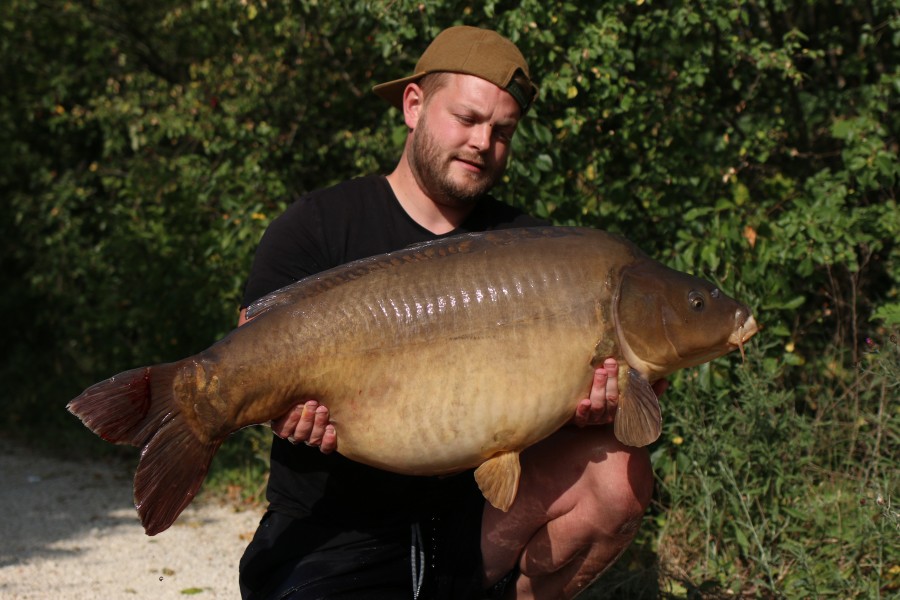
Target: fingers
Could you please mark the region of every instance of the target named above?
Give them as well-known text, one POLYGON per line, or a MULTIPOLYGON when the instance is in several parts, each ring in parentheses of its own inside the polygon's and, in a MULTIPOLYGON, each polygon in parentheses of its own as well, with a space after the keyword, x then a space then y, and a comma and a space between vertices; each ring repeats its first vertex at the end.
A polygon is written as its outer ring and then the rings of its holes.
POLYGON ((279 437, 286 439, 292 436, 304 409, 304 405, 297 405, 290 411, 279 419, 273 420, 271 425, 274 433, 279 437))
POLYGON ((581 427, 588 425, 591 418, 591 401, 589 398, 581 400, 576 408, 576 412, 571 424, 581 427))
POLYGON ((329 424, 325 426, 325 428, 320 447, 320 451, 325 454, 329 454, 337 449, 337 444, 336 431, 333 425, 329 424))
POLYGON ((320 446, 324 436, 325 428, 329 423, 329 412, 326 406, 312 406, 308 403, 304 410, 304 414, 301 418, 296 431, 295 437, 299 439, 303 439, 307 445, 316 446, 320 446))
POLYGON ((591 390, 588 398, 581 400, 576 408, 576 412, 572 422, 578 426, 594 425, 610 423, 614 418, 618 400, 618 365, 615 359, 610 358, 605 360, 602 366, 595 369, 591 390))
POLYGON ((605 391, 605 402, 607 411, 613 413, 617 405, 619 397, 618 382, 618 365, 616 359, 609 358, 604 361, 604 365, 607 375, 605 391))
POLYGON ((327 422, 327 408, 319 406, 318 402, 314 401, 307 401, 302 407, 300 417, 287 439, 293 443, 303 442, 312 445, 314 441, 321 441, 322 430, 327 422), (318 412, 319 408, 324 409, 324 417, 320 417, 318 412), (316 424, 320 429, 316 430, 316 424))
POLYGON ((304 443, 309 446, 318 446, 322 452, 327 454, 333 452, 337 448, 336 432, 334 426, 329 422, 330 416, 328 408, 313 400, 309 400, 302 404, 297 404, 288 414, 272 422, 273 433, 293 444, 304 443))

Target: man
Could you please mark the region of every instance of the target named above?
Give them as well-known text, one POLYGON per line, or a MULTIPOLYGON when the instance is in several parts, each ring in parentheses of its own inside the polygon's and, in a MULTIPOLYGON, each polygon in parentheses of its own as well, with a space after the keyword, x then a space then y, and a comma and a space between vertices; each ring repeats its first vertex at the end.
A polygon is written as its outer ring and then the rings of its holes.
MULTIPOLYGON (((244 598, 326 598, 393 599, 570 598, 588 586, 631 542, 650 497, 653 481, 646 450, 624 447, 614 438, 611 427, 567 427, 522 453, 522 477, 517 499, 507 514, 485 503, 470 472, 443 478, 399 476, 349 461, 338 454, 340 434, 328 421, 328 407, 300 399, 297 408, 275 422, 268 493, 269 508, 241 562, 241 587, 244 598)), ((537 92, 524 59, 514 44, 492 31, 455 26, 441 33, 424 52, 412 76, 376 86, 374 92, 401 110, 409 131, 401 158, 392 174, 355 179, 303 196, 269 227, 259 246, 245 292, 244 305, 295 280, 352 260, 459 233, 543 224, 487 195, 504 173, 513 134, 537 92)), ((617 391, 615 360, 596 370, 591 396, 580 403, 572 421, 576 425, 609 424, 614 414, 617 391)))

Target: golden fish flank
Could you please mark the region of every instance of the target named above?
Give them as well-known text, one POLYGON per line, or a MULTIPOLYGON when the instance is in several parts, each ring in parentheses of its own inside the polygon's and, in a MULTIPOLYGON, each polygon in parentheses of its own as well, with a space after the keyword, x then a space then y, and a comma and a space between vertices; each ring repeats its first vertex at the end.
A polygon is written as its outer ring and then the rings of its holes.
POLYGON ((266 422, 286 412, 300 398, 316 398, 329 407, 332 420, 340 431, 340 452, 354 460, 395 472, 416 475, 437 475, 472 469, 487 500, 505 511, 514 501, 518 484, 520 451, 553 433, 573 416, 577 402, 589 392, 594 366, 610 355, 620 361, 620 397, 614 432, 623 443, 639 446, 656 441, 661 429, 659 404, 650 384, 680 368, 700 364, 742 346, 758 329, 747 307, 728 297, 710 283, 663 266, 620 237, 590 229, 544 227, 464 235, 358 261, 297 282, 259 300, 248 309, 250 321, 204 351, 178 362, 131 370, 94 385, 70 403, 68 408, 104 439, 143 448, 135 480, 135 500, 146 531, 152 535, 168 527, 198 491, 215 451, 228 434, 248 425, 266 422))

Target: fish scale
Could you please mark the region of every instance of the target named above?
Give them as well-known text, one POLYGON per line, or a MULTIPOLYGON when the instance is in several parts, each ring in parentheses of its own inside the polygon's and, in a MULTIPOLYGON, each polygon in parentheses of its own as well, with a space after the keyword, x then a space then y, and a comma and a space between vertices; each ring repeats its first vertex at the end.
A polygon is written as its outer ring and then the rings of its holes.
POLYGON ((625 445, 647 445, 659 436, 662 416, 651 384, 677 369, 705 362, 739 347, 758 330, 749 309, 703 280, 665 267, 619 236, 583 228, 529 228, 458 236, 351 263, 284 287, 248 307, 249 322, 197 355, 172 363, 130 370, 90 387, 67 405, 88 427, 111 442, 132 444, 143 449, 135 478, 135 503, 148 535, 167 529, 198 491, 214 454, 227 435, 243 427, 276 419, 301 400, 315 398, 328 407, 338 435, 338 451, 353 460, 398 473, 432 476, 471 469, 487 500, 504 511, 514 502, 520 473, 519 454, 570 421, 580 400, 588 396, 595 366, 611 355, 620 363, 619 397, 614 433, 625 445))

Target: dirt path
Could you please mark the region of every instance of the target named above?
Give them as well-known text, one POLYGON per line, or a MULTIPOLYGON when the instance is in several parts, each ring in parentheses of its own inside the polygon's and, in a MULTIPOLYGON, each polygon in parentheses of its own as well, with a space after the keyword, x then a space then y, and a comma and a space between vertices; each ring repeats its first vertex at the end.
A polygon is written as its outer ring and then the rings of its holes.
POLYGON ((238 598, 237 563, 261 515, 261 509, 239 511, 222 503, 198 498, 170 529, 152 538, 144 534, 131 500, 131 469, 114 462, 74 462, 37 456, 0 439, 0 599, 36 599, 55 598, 67 600, 107 598, 238 598))

